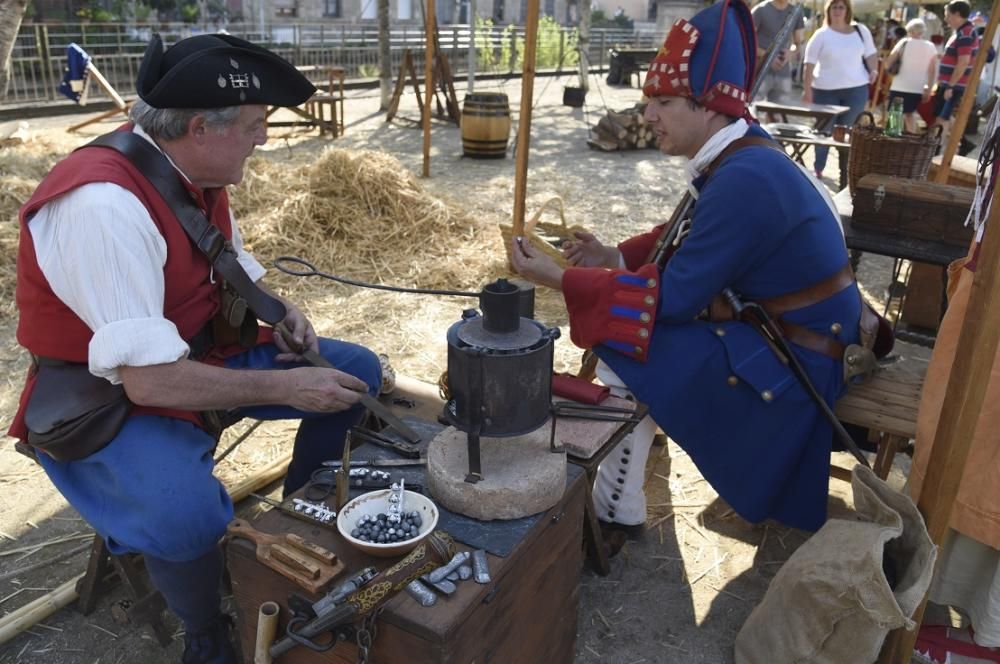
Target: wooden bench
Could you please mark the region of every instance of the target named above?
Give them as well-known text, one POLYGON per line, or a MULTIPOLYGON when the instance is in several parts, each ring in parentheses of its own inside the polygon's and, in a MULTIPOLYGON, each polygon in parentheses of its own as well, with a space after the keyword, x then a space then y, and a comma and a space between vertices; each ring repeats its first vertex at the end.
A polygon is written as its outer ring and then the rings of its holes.
MULTIPOLYGON (((849 387, 845 395, 838 400, 835 406, 835 413, 843 423, 856 425, 869 430, 869 439, 878 443, 878 449, 873 469, 879 478, 886 479, 896 454, 904 450, 916 434, 917 412, 927 363, 912 360, 901 359, 882 368, 866 383, 849 387)), ((840 479, 850 479, 850 472, 833 465, 831 475, 840 479)))

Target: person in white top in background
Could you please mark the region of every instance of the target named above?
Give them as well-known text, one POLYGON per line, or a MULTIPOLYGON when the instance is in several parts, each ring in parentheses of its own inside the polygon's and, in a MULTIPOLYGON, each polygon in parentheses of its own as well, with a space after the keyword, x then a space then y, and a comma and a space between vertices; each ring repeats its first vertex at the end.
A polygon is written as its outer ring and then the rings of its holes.
MULTIPOLYGON (((828 104, 847 106, 849 110, 835 116, 831 125, 851 125, 864 109, 868 97, 868 86, 874 79, 878 63, 877 52, 871 33, 865 25, 852 23, 853 11, 849 0, 826 0, 824 8, 825 25, 814 33, 806 45, 803 73, 803 101, 807 103, 828 104)), ((816 147, 815 172, 819 178, 826 165, 829 148, 816 147)))
POLYGON ((938 55, 936 46, 924 37, 926 26, 921 19, 913 19, 906 24, 907 36, 895 45, 886 62, 886 69, 890 70, 896 62, 900 61, 899 71, 893 78, 890 87, 890 98, 899 97, 903 98, 904 130, 909 133, 916 133, 916 110, 921 101, 928 100, 936 78, 938 55))

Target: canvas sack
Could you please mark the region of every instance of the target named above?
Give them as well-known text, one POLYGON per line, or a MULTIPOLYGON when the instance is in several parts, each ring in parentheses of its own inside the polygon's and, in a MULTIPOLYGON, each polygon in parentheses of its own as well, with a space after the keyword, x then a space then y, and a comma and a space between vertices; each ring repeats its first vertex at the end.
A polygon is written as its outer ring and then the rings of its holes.
POLYGON ((856 513, 856 519, 831 519, 790 557, 772 581, 761 603, 752 612, 735 640, 735 660, 737 664, 861 664, 875 661, 887 632, 898 627, 913 628, 911 617, 926 593, 932 577, 936 551, 917 508, 908 496, 893 490, 871 470, 859 465, 853 470, 852 483, 856 513), (882 562, 895 576, 894 587, 890 587, 882 562))

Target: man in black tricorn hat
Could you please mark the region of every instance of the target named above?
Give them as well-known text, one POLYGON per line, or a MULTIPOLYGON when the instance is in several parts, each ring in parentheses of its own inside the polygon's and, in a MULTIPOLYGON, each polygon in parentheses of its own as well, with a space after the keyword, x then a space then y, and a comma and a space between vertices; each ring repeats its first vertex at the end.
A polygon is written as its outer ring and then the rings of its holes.
POLYGON ((144 148, 181 193, 169 201, 150 180, 154 167, 106 146, 85 146, 55 166, 22 209, 17 295, 20 316, 17 337, 34 359, 10 434, 33 446, 39 461, 60 492, 106 540, 111 553, 142 552, 152 580, 186 628, 184 663, 235 663, 226 617, 220 611, 219 583, 224 562, 218 543, 234 513, 227 493, 212 473, 217 433, 207 412, 226 411, 266 419, 301 418, 284 492, 300 488, 322 460, 339 456, 347 429, 360 419, 362 393, 375 393, 382 380, 377 356, 359 345, 319 338, 302 312, 287 300, 272 301, 284 315, 282 332, 240 321, 241 302, 229 286, 234 262, 260 290, 264 268, 245 251, 228 203, 226 187, 241 182, 245 161, 266 139, 266 106, 302 104, 316 89, 290 64, 269 51, 228 35, 203 35, 182 40, 166 50, 155 35, 140 66, 131 122, 112 134, 144 148), (228 272, 195 245, 171 204, 196 204, 202 223, 230 263, 228 272), (307 367, 299 353, 303 348, 319 352, 338 369, 307 367), (67 421, 87 426, 87 436, 67 429, 67 421))

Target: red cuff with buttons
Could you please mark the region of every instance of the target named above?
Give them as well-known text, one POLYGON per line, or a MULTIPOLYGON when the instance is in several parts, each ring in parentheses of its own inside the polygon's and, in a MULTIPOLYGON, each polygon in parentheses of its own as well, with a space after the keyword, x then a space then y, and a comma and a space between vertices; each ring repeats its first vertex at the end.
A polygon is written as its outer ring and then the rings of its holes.
POLYGON ((665 225, 658 225, 651 231, 628 239, 619 244, 618 248, 621 253, 626 268, 635 271, 648 262, 648 259, 664 226, 665 225))
POLYGON ((570 333, 573 343, 582 348, 589 348, 601 344, 641 361, 646 360, 656 315, 660 283, 660 274, 655 266, 647 263, 634 272, 593 268, 567 268, 563 275, 562 288, 570 320, 570 333))

